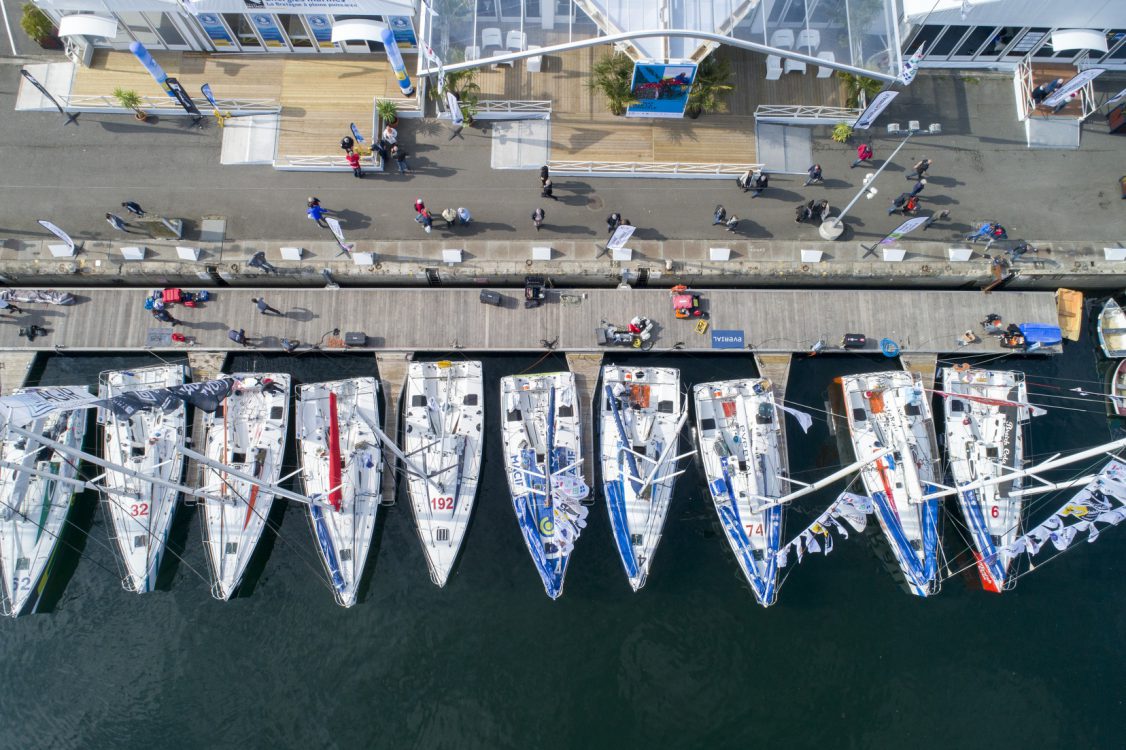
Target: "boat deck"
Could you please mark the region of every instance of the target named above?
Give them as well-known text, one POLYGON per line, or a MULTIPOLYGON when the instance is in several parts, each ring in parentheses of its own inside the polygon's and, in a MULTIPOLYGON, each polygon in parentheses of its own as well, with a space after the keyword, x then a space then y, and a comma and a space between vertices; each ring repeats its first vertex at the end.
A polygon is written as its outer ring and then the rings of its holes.
MULTIPOLYGON (((549 347, 562 351, 607 351, 597 344, 596 330, 602 320, 624 325, 637 314, 655 321, 654 350, 712 351, 711 329, 741 332, 746 348, 761 352, 808 352, 818 340, 828 349, 836 347, 845 333, 864 333, 869 339, 866 347, 849 352, 878 353, 880 338, 890 338, 906 353, 963 352, 967 355, 1002 351, 995 337, 982 337, 982 342, 959 348, 959 334, 978 325, 989 311, 1018 322, 1055 322, 1056 308, 1052 292, 1003 292, 985 298, 978 292, 950 291, 808 290, 719 290, 703 292, 704 306, 712 315, 706 330, 702 321, 675 320, 667 289, 549 290, 546 305, 524 310, 522 289, 503 289, 503 308, 480 303, 478 289, 426 288, 418 289, 291 289, 267 291, 264 299, 284 316, 258 315, 251 300, 262 293, 256 290, 219 289, 202 308, 170 307, 170 313, 184 324, 175 329, 154 319, 143 307, 147 289, 74 289, 79 304, 67 307, 26 306, 28 313, 0 328, 0 350, 126 351, 148 349, 236 350, 241 347, 228 338, 228 330, 238 328, 260 349, 279 349, 282 336, 322 348, 343 347, 343 333, 363 332, 367 340, 356 351, 462 350, 467 351, 540 351, 549 347), (31 342, 19 335, 19 329, 34 323, 49 331, 31 342), (190 338, 188 344, 171 341, 173 330, 190 338)), ((1039 353, 1058 353, 1059 346, 1041 348, 1039 353)))

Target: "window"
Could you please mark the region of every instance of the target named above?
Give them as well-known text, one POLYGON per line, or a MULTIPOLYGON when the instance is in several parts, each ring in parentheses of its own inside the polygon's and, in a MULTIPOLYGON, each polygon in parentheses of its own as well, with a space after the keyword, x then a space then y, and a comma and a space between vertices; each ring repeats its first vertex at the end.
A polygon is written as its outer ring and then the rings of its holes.
POLYGON ((921 44, 925 44, 924 53, 929 56, 932 52, 932 47, 933 43, 942 32, 945 27, 938 25, 925 25, 918 30, 918 32, 904 49, 912 52, 918 48, 921 44))
POLYGON ((285 33, 289 38, 291 45, 295 48, 310 48, 314 46, 313 41, 305 27, 300 16, 296 14, 279 14, 278 16, 285 33))
POLYGON ((951 54, 970 27, 966 26, 948 26, 946 31, 934 46, 926 51, 927 56, 935 58, 943 58, 951 54))
POLYGON ((233 30, 240 45, 244 48, 261 48, 261 44, 247 16, 240 14, 229 14, 222 14, 229 27, 233 30))
POLYGON ((167 13, 155 13, 151 12, 143 14, 167 46, 172 47, 188 47, 187 43, 167 13))
POLYGON ((124 23, 133 38, 145 45, 160 48, 163 46, 159 38, 152 30, 144 16, 140 13, 136 12, 122 12, 117 14, 118 18, 124 23))
POLYGON ((955 55, 963 57, 971 57, 976 56, 978 49, 989 40, 993 37, 996 30, 995 27, 984 26, 974 27, 972 32, 968 35, 959 47, 955 55))

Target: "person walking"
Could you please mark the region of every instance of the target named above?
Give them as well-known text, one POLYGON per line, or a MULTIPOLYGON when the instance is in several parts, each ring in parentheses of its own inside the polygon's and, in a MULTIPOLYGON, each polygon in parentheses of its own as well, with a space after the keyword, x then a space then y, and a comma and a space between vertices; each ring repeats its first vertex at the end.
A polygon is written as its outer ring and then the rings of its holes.
POLYGON ((350 136, 346 135, 341 139, 340 146, 346 155, 353 152, 354 144, 354 139, 350 136))
POLYGON ((408 153, 397 144, 392 144, 390 151, 390 155, 397 165, 399 174, 414 173, 407 160, 408 153))
POLYGON ((910 196, 914 197, 921 193, 927 184, 927 180, 924 178, 919 178, 910 192, 910 196))
POLYGON ((261 297, 257 298, 252 298, 252 303, 254 303, 259 313, 263 315, 271 314, 284 317, 283 313, 275 308, 267 304, 264 298, 261 297))
POLYGON ((942 210, 927 217, 927 221, 923 224, 922 229, 926 230, 939 221, 942 221, 946 219, 950 216, 950 210, 942 210))
POLYGON ((619 212, 613 212, 607 217, 606 221, 608 232, 611 236, 622 223, 622 218, 619 212))
POLYGON ((141 217, 145 217, 145 212, 139 204, 133 201, 126 201, 121 204, 121 206, 134 215, 141 217))
POLYGON ((229 329, 228 334, 228 338, 232 341, 244 347, 252 348, 253 345, 251 340, 246 337, 244 329, 229 329))
POLYGON ((905 216, 913 216, 917 211, 919 204, 919 199, 917 196, 909 195, 903 207, 902 211, 905 216))
POLYGON ((441 213, 441 217, 446 221, 446 229, 452 229, 458 221, 458 215, 454 208, 446 208, 441 213))
POLYGON ((830 206, 828 201, 823 199, 814 206, 812 210, 813 215, 817 218, 818 223, 823 223, 829 218, 830 210, 830 206))
POLYGON ((906 204, 909 197, 912 197, 907 193, 902 193, 894 199, 892 204, 889 208, 887 212, 889 216, 898 211, 901 211, 906 204))
POLYGON ((472 216, 469 210, 464 207, 459 207, 457 210, 457 215, 460 225, 469 225, 472 221, 472 216))
POLYGON ((151 311, 154 318, 159 321, 169 323, 174 327, 182 322, 173 317, 167 309, 163 307, 154 307, 151 311))
POLYGON ((320 204, 319 201, 314 201, 307 206, 307 217, 311 220, 317 222, 319 226, 327 228, 328 225, 324 218, 327 212, 320 204))
POLYGON ((725 224, 727 216, 725 208, 721 205, 717 205, 713 214, 713 225, 721 225, 725 224))
POLYGON ((805 181, 804 186, 809 186, 816 183, 823 183, 822 168, 820 164, 814 164, 807 169, 808 179, 805 181))
POLYGON ((905 176, 905 179, 919 179, 923 178, 928 169, 932 166, 933 162, 930 158, 923 158, 913 166, 912 172, 905 176))
POLYGON ((728 232, 735 232, 741 219, 733 214, 725 220, 725 225, 728 232))
POLYGON ((127 228, 128 224, 118 216, 112 213, 106 213, 105 217, 108 223, 116 230, 123 232, 128 232, 127 228))
POLYGON ((752 198, 756 198, 768 187, 769 181, 768 174, 760 170, 756 170, 751 178, 750 189, 752 193, 752 198))
POLYGON ((795 213, 796 213, 795 223, 802 223, 813 218, 813 214, 812 207, 813 201, 811 201, 807 204, 803 203, 797 205, 795 213))
POLYGON ((425 232, 428 234, 432 231, 433 218, 429 210, 424 207, 416 216, 416 221, 421 224, 425 232))
POLYGON ((537 208, 531 213, 531 218, 537 231, 541 230, 545 217, 545 211, 541 208, 537 208))
POLYGON ((751 181, 754 175, 754 170, 748 169, 736 179, 737 186, 741 188, 744 193, 751 189, 750 186, 751 181))
POLYGON ((546 164, 541 167, 540 174, 541 183, 549 179, 550 176, 548 164, 547 166, 546 164))
POLYGON ((870 143, 859 144, 857 148, 857 159, 851 164, 850 168, 854 168, 862 164, 871 160, 874 154, 873 149, 870 143))
POLYGON ((2 310, 8 314, 23 314, 24 310, 7 300, 0 299, 0 310, 2 310))
POLYGON ((354 177, 361 178, 363 177, 363 173, 360 160, 360 156, 354 151, 349 151, 346 156, 346 161, 352 169, 354 177))
POLYGON ((415 199, 414 208, 416 214, 421 214, 426 207, 423 199, 420 197, 415 199))
POLYGON ((542 183, 541 197, 550 198, 554 200, 560 200, 553 195, 553 184, 550 178, 542 179, 542 183))
POLYGON ((264 251, 258 251, 253 254, 247 262, 247 266, 260 269, 265 273, 279 273, 278 269, 267 261, 265 255, 264 251))

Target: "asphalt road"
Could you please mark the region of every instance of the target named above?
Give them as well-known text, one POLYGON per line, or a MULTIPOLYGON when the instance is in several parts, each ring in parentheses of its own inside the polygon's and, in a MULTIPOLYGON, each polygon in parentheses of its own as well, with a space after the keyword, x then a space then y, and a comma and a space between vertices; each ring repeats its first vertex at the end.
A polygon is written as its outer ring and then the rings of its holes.
MULTIPOLYGON (((401 129, 415 175, 380 174, 357 180, 348 173, 285 173, 266 167, 220 166, 221 129, 210 123, 200 130, 178 116, 143 125, 128 116, 83 114, 76 125, 65 126, 58 114, 14 112, 19 66, 11 58, 0 61, 0 237, 44 237, 35 220, 49 218, 79 239, 122 238, 103 219, 125 200, 136 200, 151 212, 184 219, 189 239, 204 216, 226 216, 228 238, 286 240, 325 239, 324 232, 304 216, 305 197, 313 195, 340 212, 350 239, 420 240, 427 237, 413 220, 413 201, 421 196, 432 209, 467 206, 477 220, 469 233, 480 239, 605 238, 604 218, 615 209, 637 226, 639 239, 819 240, 814 224, 795 225, 794 208, 800 201, 826 198, 839 211, 857 191, 867 167, 849 169, 855 148, 830 142, 825 127, 814 132, 814 158, 824 166, 825 186, 803 189, 799 176, 776 175, 767 194, 753 200, 730 181, 558 177, 555 181, 557 201, 540 198, 536 171, 492 171, 488 128, 465 130, 463 139, 448 140, 448 125, 434 121, 406 121, 401 129), (710 224, 717 203, 745 219, 736 236, 710 224), (547 212, 546 226, 538 236, 529 215, 541 205, 547 212)), ((902 220, 886 214, 890 200, 913 184, 903 179, 909 166, 925 155, 936 161, 923 194, 922 212, 951 210, 951 221, 927 231, 928 238, 955 237, 977 220, 998 219, 1010 229, 1010 236, 1039 240, 1096 242, 1121 240, 1126 232, 1126 201, 1120 200, 1116 180, 1126 172, 1125 139, 1107 134, 1100 115, 1088 121, 1081 151, 1031 151, 1025 146, 1023 126, 1015 120, 1011 78, 996 76, 967 81, 944 74, 921 75, 880 121, 942 123, 943 135, 917 135, 877 180, 878 197, 859 201, 849 216, 850 236, 864 241, 882 237, 902 220)), ((881 130, 873 131, 877 166, 900 141, 881 130)), ((1121 81, 1107 80, 1105 88, 1121 88, 1121 81)), ((340 134, 326 134, 333 144, 340 134)))

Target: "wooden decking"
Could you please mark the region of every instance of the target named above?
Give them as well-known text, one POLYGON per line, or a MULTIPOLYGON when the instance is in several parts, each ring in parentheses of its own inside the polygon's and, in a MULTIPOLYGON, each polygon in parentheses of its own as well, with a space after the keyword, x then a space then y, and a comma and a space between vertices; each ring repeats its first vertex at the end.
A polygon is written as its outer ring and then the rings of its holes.
MULTIPOLYGON (((554 289, 543 307, 528 310, 517 304, 520 290, 506 290, 507 304, 500 308, 479 303, 477 288, 278 290, 267 293, 267 302, 286 313, 286 317, 257 315, 251 300, 260 291, 223 289, 201 309, 172 308, 171 314, 185 323, 175 330, 193 338, 195 350, 239 350, 227 335, 229 329, 242 328, 257 347, 279 350, 281 336, 306 342, 322 342, 328 329, 366 333, 365 351, 404 351, 456 349, 467 351, 541 351, 550 344, 560 351, 599 351, 595 332, 603 319, 623 325, 636 315, 648 316, 656 323, 655 350, 712 351, 710 334, 699 334, 691 321, 674 320, 667 290, 592 289, 568 296, 566 304, 554 289)), ((703 293, 713 329, 743 330, 747 346, 758 352, 807 352, 818 340, 833 348, 847 331, 868 336, 867 353, 877 352, 880 338, 892 338, 904 352, 963 352, 969 354, 1001 351, 994 336, 968 347, 959 348, 956 341, 965 329, 974 329, 987 310, 1012 321, 1053 322, 1057 313, 1052 292, 1004 292, 991 296, 985 309, 980 293, 952 291, 722 290, 703 293)), ((75 306, 38 311, 33 308, 16 323, 0 327, 0 350, 35 350, 110 351, 185 348, 170 341, 172 330, 143 310, 144 290, 73 289, 81 301, 75 306), (50 332, 30 342, 18 335, 18 328, 34 322, 50 332)))

